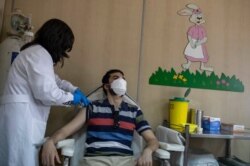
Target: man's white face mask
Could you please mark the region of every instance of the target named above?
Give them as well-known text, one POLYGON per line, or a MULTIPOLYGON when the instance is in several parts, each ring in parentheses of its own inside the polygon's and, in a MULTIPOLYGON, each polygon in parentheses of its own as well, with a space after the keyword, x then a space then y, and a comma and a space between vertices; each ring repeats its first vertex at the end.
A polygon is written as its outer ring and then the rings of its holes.
POLYGON ((127 84, 126 80, 123 79, 123 78, 119 78, 115 80, 111 83, 111 88, 115 93, 116 94, 119 96, 121 96, 125 95, 127 88, 127 84))

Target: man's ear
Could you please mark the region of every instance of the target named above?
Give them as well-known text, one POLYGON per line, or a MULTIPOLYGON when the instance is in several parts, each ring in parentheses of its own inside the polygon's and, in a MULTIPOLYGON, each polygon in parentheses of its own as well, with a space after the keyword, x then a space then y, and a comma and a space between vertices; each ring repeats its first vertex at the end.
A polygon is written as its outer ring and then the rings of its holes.
POLYGON ((104 84, 104 89, 107 90, 111 87, 110 86, 109 84, 104 84))

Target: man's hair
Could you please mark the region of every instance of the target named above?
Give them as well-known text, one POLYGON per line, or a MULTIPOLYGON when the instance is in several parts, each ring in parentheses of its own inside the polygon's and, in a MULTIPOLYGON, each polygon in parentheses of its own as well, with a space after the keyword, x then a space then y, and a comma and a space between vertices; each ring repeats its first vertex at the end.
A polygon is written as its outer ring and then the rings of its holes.
POLYGON ((24 45, 21 49, 22 50, 23 50, 33 45, 39 44, 47 50, 50 54, 53 60, 54 64, 56 64, 60 61, 63 67, 64 59, 69 57, 66 52, 70 52, 73 46, 74 40, 74 35, 71 29, 66 23, 61 20, 57 19, 51 19, 47 21, 42 25, 42 26, 36 33, 33 41, 24 45))
POLYGON ((111 74, 119 72, 120 73, 124 76, 124 74, 121 70, 117 69, 112 69, 108 71, 107 71, 105 75, 103 76, 102 81, 102 87, 105 94, 107 95, 107 91, 105 90, 104 85, 109 83, 109 79, 111 74))

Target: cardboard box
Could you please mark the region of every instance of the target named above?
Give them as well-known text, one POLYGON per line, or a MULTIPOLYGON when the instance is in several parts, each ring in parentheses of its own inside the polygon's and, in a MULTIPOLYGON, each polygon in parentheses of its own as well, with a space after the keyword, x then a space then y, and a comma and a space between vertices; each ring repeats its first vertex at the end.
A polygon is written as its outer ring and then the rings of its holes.
POLYGON ((221 130, 229 131, 234 132, 244 132, 245 128, 245 126, 243 125, 239 125, 228 123, 222 123, 221 126, 221 130))
POLYGON ((204 131, 220 131, 221 122, 220 118, 207 116, 204 116, 202 119, 202 127, 204 131))

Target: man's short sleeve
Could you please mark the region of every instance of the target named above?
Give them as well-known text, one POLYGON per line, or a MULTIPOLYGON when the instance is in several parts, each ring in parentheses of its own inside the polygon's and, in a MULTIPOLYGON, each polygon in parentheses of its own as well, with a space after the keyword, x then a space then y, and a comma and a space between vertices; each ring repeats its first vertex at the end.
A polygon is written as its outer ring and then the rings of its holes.
POLYGON ((87 106, 86 109, 86 121, 88 121, 91 117, 91 115, 93 111, 93 105, 91 104, 87 106))
POLYGON ((148 123, 144 118, 142 111, 138 109, 137 112, 136 117, 135 121, 136 119, 136 131, 140 134, 144 131, 152 128, 150 126, 148 123))

